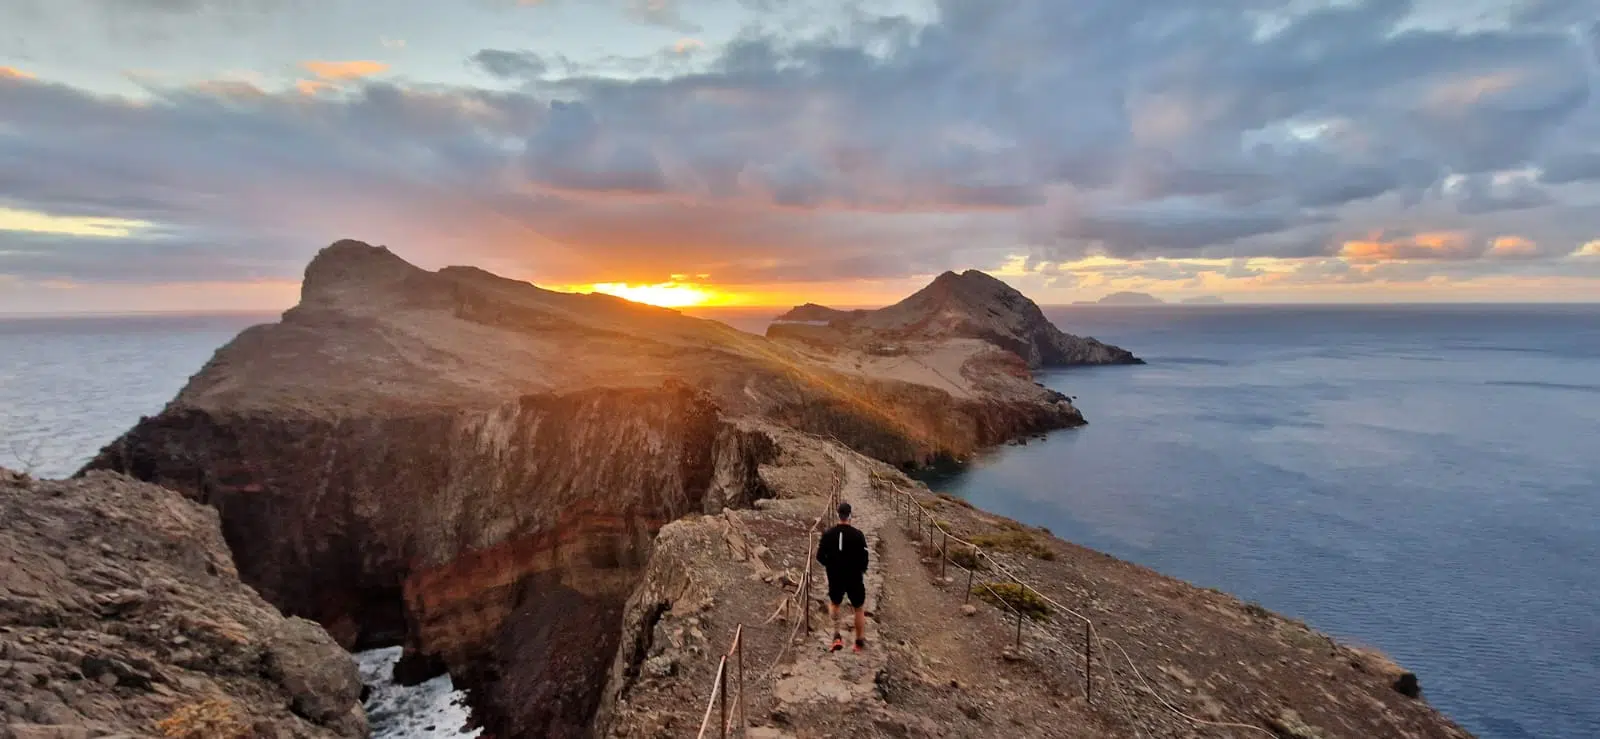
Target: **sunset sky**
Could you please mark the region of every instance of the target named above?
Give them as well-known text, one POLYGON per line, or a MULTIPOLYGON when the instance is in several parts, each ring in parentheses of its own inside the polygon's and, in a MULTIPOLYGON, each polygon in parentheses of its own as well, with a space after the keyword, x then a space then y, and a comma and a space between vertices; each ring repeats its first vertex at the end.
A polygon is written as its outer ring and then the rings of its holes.
POLYGON ((425 268, 467 263, 555 289, 598 289, 664 304, 891 303, 945 269, 988 269, 1045 304, 1094 299, 1120 289, 1178 298, 1214 293, 1236 302, 1600 300, 1600 0, 318 0, 0 0, 0 313, 284 308, 295 302, 301 269, 318 248, 345 236, 384 245, 425 268))

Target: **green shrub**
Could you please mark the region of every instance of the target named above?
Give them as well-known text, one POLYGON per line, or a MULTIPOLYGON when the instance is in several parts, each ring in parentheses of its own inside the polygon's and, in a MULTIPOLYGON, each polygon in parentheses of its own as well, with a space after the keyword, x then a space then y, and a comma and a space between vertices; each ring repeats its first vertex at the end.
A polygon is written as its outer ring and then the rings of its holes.
POLYGON ((970 509, 973 507, 971 503, 963 499, 948 493, 937 493, 938 498, 946 502, 970 509))
POLYGON ((951 562, 969 570, 982 570, 984 566, 981 558, 974 549, 965 545, 956 544, 948 551, 948 557, 951 562))
POLYGON ((1029 590, 1019 584, 1007 582, 989 582, 984 584, 974 585, 971 590, 972 594, 997 607, 1007 607, 1019 611, 1031 620, 1041 622, 1050 620, 1050 607, 1048 603, 1029 590))

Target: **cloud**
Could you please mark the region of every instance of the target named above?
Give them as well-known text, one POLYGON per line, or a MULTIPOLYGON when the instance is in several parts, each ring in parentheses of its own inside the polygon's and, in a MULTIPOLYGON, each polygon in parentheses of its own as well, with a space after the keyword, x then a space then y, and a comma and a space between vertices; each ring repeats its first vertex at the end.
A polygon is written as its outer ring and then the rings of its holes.
POLYGON ((346 81, 376 75, 385 71, 390 67, 385 63, 368 60, 340 61, 313 61, 302 62, 302 67, 320 79, 332 81, 346 81))
POLYGON ((1536 244, 1520 236, 1511 235, 1497 237, 1491 243, 1489 254, 1493 256, 1507 258, 1524 258, 1536 256, 1540 253, 1536 244))
POLYGON ((677 0, 629 0, 625 10, 628 16, 640 22, 688 33, 699 32, 702 27, 685 19, 682 14, 677 0))
POLYGON ((520 80, 534 79, 544 74, 549 68, 548 63, 539 55, 530 51, 511 51, 486 49, 478 52, 471 57, 472 63, 494 77, 503 79, 520 80))
POLYGON ((27 79, 33 79, 34 75, 12 67, 6 66, 0 66, 0 79, 16 79, 20 80, 27 79))
MULTIPOLYGON (((1571 31, 1577 15, 1552 5, 1474 29, 1418 27, 1401 0, 1361 0, 1306 9, 1299 3, 1084 0, 1065 10, 1054 0, 941 0, 931 20, 851 14, 833 32, 807 35, 755 28, 711 49, 680 42, 651 57, 579 66, 553 52, 483 48, 469 62, 515 92, 375 79, 388 68, 379 61, 312 61, 298 90, 265 90, 266 85, 147 85, 142 97, 116 97, 0 74, 0 204, 21 210, 154 222, 191 272, 287 278, 314 246, 347 235, 422 247, 421 260, 504 262, 557 282, 659 282, 675 271, 744 280, 884 279, 981 262, 1021 250, 1037 265, 1061 264, 1089 254, 1130 259, 1302 260, 1305 279, 1367 280, 1383 262, 1426 262, 1425 270, 1474 261, 1502 271, 1567 253, 1594 236, 1600 149, 1593 42, 1571 31), (252 256, 233 249, 202 245, 251 243, 252 256)), ((676 3, 636 2, 627 11, 642 21, 689 31, 676 3)), ((1222 279, 1264 279, 1249 262, 1228 261, 1222 279)), ((33 250, 69 249, 60 239, 33 250)))
POLYGON ((1427 232, 1411 235, 1390 236, 1376 234, 1369 238, 1347 241, 1341 247, 1339 255, 1351 261, 1362 262, 1422 259, 1427 260, 1464 258, 1472 255, 1475 247, 1468 234, 1457 232, 1427 232))

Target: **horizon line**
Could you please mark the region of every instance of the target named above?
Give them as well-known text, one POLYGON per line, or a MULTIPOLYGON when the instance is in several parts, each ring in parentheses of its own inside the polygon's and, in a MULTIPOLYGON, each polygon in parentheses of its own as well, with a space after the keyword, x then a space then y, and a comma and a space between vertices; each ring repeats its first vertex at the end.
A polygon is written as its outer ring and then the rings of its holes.
MULTIPOLYGON (((1249 301, 1210 303, 1163 302, 1144 304, 1110 304, 1093 301, 1070 303, 1036 303, 1041 309, 1060 308, 1149 309, 1170 308, 1201 310, 1235 307, 1315 307, 1336 308, 1340 307, 1515 306, 1600 306, 1600 300, 1558 300, 1550 301, 1504 300, 1500 301, 1287 301, 1283 302, 1249 301)), ((191 309, 104 311, 0 312, 0 320, 67 318, 125 318, 148 317, 256 316, 282 314, 289 309, 260 308, 256 309, 191 309)), ((787 310, 796 307, 789 304, 752 304, 747 305, 685 306, 663 309, 686 314, 704 311, 770 310, 787 310)), ((879 305, 848 305, 826 306, 840 310, 879 309, 894 303, 879 305)))

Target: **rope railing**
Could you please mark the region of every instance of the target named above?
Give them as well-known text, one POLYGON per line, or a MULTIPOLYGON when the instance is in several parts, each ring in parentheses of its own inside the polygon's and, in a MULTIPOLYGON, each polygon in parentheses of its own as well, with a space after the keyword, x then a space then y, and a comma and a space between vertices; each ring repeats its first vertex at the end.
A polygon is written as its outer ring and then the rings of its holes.
POLYGON ((748 718, 743 663, 743 625, 739 624, 736 629, 729 651, 721 657, 714 678, 712 693, 707 703, 696 739, 705 739, 710 728, 713 710, 719 709, 720 717, 717 724, 719 739, 726 739, 733 727, 728 704, 728 669, 730 658, 734 661, 736 672, 735 686, 738 696, 736 709, 738 716, 741 737, 748 734, 748 718))
MULTIPOLYGON (((1166 711, 1193 724, 1221 728, 1242 729, 1272 737, 1277 735, 1263 727, 1247 724, 1205 720, 1186 713, 1161 696, 1144 676, 1126 650, 1114 640, 1102 635, 1093 620, 1074 609, 1069 608, 1029 584, 977 544, 951 533, 917 498, 915 494, 890 483, 895 501, 895 515, 906 528, 914 525, 918 541, 939 555, 940 576, 945 579, 950 564, 967 573, 967 586, 963 602, 970 601, 976 570, 951 560, 948 553, 951 540, 968 548, 974 555, 974 564, 981 560, 1014 584, 1020 593, 1031 594, 1052 610, 1076 619, 1084 625, 1084 643, 1081 651, 1043 628, 1038 633, 1072 655, 1083 657, 1085 703, 1093 704, 1093 660, 1096 644, 1101 655, 1110 655, 1108 643, 1121 654, 1129 669, 1143 687, 1166 711), (932 541, 935 530, 942 539, 936 547, 932 541)), ((992 597, 995 604, 1016 617, 1016 649, 1021 649, 1024 612, 995 590, 987 580, 980 580, 979 585, 992 597)), ((1113 695, 1131 715, 1122 687, 1115 679, 1114 666, 1102 656, 1109 684, 1118 690, 1113 695)), ((886 491, 875 485, 870 488, 881 495, 886 491)))
MULTIPOLYGON (((840 483, 830 488, 829 496, 823 509, 812 522, 807 532, 807 548, 802 554, 806 562, 793 594, 785 597, 792 600, 801 611, 801 615, 773 662, 763 674, 761 679, 765 680, 780 662, 802 627, 809 633, 811 629, 810 597, 812 577, 813 552, 821 522, 833 519, 846 471, 842 469, 840 483)), ((729 651, 719 662, 711 695, 708 699, 698 737, 704 738, 709 727, 713 709, 717 706, 720 696, 722 700, 722 716, 720 737, 726 737, 729 730, 726 703, 726 668, 730 656, 736 659, 740 717, 744 730, 748 728, 745 713, 745 697, 743 673, 743 625, 739 624, 736 629, 729 651)))

